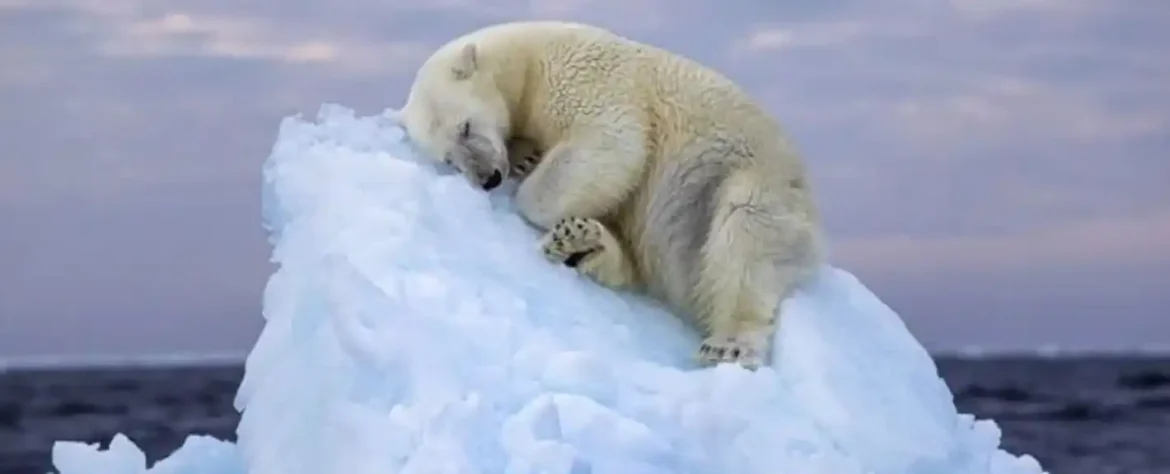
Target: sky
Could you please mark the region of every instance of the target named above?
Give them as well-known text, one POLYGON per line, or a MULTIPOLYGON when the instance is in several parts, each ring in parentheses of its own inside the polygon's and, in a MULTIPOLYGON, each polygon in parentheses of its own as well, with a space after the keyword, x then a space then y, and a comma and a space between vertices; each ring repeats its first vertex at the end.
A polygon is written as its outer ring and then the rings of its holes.
POLYGON ((0 358, 154 356, 175 353, 246 354, 262 328, 261 297, 272 267, 260 221, 260 174, 281 118, 335 102, 369 115, 401 105, 415 69, 433 48, 472 28, 512 19, 563 19, 590 22, 697 59, 737 80, 784 123, 808 163, 830 238, 833 264, 852 272, 901 315, 926 348, 942 351, 979 347, 989 350, 1122 350, 1170 345, 1170 54, 1170 4, 1163 0, 823 0, 815 2, 688 0, 354 0, 343 2, 296 0, 0 0, 0 298, 0 358))

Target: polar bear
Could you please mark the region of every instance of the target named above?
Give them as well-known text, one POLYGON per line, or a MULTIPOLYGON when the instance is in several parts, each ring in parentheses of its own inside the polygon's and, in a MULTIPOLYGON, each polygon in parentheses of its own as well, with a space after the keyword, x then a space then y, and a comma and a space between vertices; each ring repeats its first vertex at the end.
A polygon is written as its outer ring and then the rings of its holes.
POLYGON ((695 355, 704 366, 730 361, 752 370, 768 363, 772 333, 778 328, 780 303, 823 261, 821 227, 804 165, 774 119, 731 80, 691 60, 592 25, 554 21, 500 23, 465 34, 438 48, 419 68, 399 117, 410 138, 427 154, 458 169, 474 185, 490 191, 509 178, 521 179, 514 195, 520 215, 532 225, 546 232, 541 241, 543 253, 608 287, 645 292, 687 317, 705 336, 695 355))

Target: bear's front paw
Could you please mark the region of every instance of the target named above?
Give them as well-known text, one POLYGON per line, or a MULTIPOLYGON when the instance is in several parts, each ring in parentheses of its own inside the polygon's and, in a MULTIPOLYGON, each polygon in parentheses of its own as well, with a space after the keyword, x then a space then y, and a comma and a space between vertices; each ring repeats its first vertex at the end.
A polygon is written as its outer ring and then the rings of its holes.
POLYGON ((540 159, 535 155, 523 155, 515 158, 512 164, 510 172, 516 179, 522 179, 531 173, 538 163, 540 159))
POLYGON ((603 230, 602 224, 594 219, 570 217, 561 220, 544 236, 541 243, 544 254, 550 261, 562 263, 570 267, 576 267, 584 260, 604 250, 601 238, 603 230))
POLYGON ((511 165, 510 171, 511 175, 518 179, 522 179, 532 172, 540 161, 541 154, 534 144, 530 141, 525 139, 512 139, 507 145, 509 157, 509 161, 511 165))
POLYGON ((697 355, 700 362, 705 365, 714 365, 725 362, 736 363, 750 370, 755 370, 763 364, 765 347, 760 342, 755 342, 750 338, 746 338, 731 336, 712 336, 705 339, 701 344, 697 355))

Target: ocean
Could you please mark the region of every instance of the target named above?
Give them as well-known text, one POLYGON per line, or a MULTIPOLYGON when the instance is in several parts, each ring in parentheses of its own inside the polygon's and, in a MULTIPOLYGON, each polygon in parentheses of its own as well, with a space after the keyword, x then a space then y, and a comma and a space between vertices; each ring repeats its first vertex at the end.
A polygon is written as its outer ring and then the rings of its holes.
MULTIPOLYGON (((1052 474, 1170 474, 1170 358, 1010 358, 975 360, 939 357, 936 361, 962 412, 996 420, 1003 431, 1003 446, 1012 453, 1031 453, 1052 474)), ((200 433, 233 440, 238 417, 231 404, 244 368, 239 366, 44 370, 0 373, 0 474, 42 474, 52 471, 50 449, 56 439, 107 443, 115 433, 124 433, 142 447, 151 463, 170 454, 189 434, 200 433)))

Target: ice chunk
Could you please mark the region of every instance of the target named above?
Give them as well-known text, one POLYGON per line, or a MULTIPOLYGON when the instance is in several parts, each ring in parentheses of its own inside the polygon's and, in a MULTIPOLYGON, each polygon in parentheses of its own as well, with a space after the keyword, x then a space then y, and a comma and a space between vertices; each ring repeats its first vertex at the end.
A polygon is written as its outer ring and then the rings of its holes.
POLYGON ((79 442, 58 442, 53 446, 52 454, 55 467, 60 474, 92 473, 97 474, 139 474, 148 472, 152 474, 244 474, 244 468, 234 444, 203 435, 190 435, 176 452, 147 469, 145 456, 141 450, 124 435, 118 434, 112 439, 107 450, 99 450, 97 446, 79 442))
MULTIPOLYGON (((200 463, 209 448, 187 445, 169 458, 188 472, 416 474, 509 473, 618 474, 721 473, 1027 474, 1044 472, 1031 456, 1015 457, 1000 449, 996 424, 959 414, 930 357, 894 313, 849 273, 830 267, 784 304, 786 315, 776 345, 777 367, 751 372, 729 365, 700 370, 691 362, 699 337, 651 300, 598 287, 569 269, 545 262, 535 247, 539 233, 525 225, 512 208, 509 185, 488 194, 473 188, 460 176, 418 158, 395 123, 394 112, 363 118, 340 106, 324 106, 315 122, 286 118, 264 169, 264 220, 279 267, 263 295, 266 326, 249 356, 235 405, 244 412, 234 453, 200 463)), ((76 448, 54 452, 62 474, 141 471, 141 454, 121 442, 118 449, 100 453, 76 448)))

